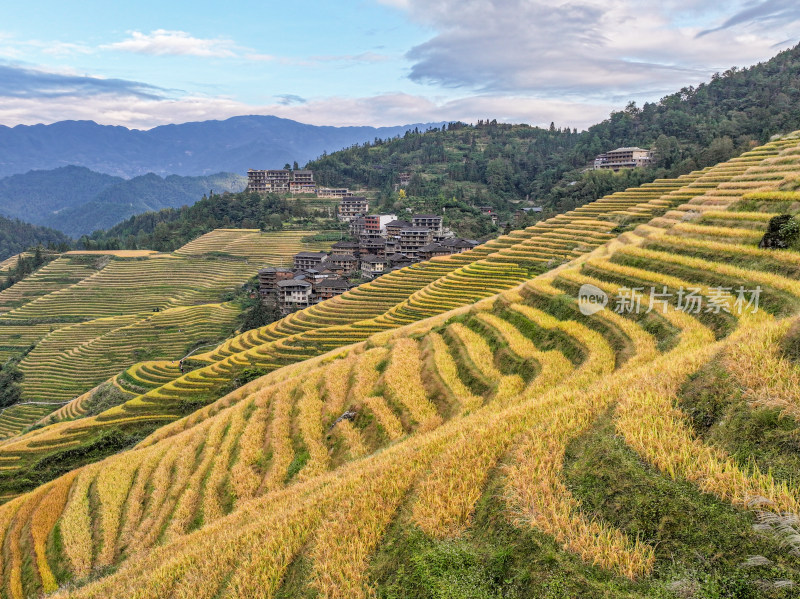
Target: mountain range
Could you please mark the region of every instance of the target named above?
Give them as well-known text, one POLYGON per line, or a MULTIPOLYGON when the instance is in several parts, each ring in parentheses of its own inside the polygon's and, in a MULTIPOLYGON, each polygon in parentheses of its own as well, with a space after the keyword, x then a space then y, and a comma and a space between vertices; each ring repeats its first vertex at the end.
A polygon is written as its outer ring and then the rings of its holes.
POLYGON ((186 176, 170 175, 163 177, 150 173, 129 179, 96 172, 81 166, 66 166, 55 169, 31 171, 23 175, 13 175, 0 180, 0 214, 61 231, 76 238, 96 230, 108 228, 135 214, 193 204, 209 192, 242 191, 246 185, 246 177, 230 173, 219 173, 208 176, 186 176))
POLYGON ((250 115, 233 117, 228 119, 165 125, 148 130, 138 130, 117 126, 100 125, 92 121, 64 121, 51 124, 0 126, 0 176, 25 173, 33 169, 44 170, 70 165, 83 166, 97 172, 127 178, 153 173, 163 176, 173 174, 189 176, 209 175, 223 171, 244 174, 248 168, 280 168, 286 163, 298 162, 302 164, 324 153, 372 140, 377 137, 384 139, 396 136, 416 127, 427 128, 426 124, 415 124, 392 127, 349 127, 315 126, 273 116, 250 115))

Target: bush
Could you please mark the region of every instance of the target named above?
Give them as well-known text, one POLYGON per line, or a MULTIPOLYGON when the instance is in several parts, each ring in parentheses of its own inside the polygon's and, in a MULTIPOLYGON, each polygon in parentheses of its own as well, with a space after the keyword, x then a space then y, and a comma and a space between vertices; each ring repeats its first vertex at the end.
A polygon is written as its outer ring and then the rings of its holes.
POLYGON ((800 235, 800 224, 792 215, 786 214, 781 214, 770 219, 767 230, 759 244, 759 248, 776 249, 785 249, 791 247, 797 242, 800 235))

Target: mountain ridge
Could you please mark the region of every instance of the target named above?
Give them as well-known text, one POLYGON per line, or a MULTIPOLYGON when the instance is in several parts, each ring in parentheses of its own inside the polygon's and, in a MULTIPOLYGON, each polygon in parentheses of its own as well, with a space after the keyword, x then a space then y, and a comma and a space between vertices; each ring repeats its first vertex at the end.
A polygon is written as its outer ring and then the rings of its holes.
POLYGON ((69 165, 83 166, 100 173, 129 178, 151 172, 161 175, 174 174, 188 176, 207 175, 222 171, 244 173, 249 168, 280 168, 286 163, 296 161, 303 163, 322 154, 379 137, 393 137, 415 128, 425 128, 429 124, 411 124, 392 127, 342 127, 310 125, 269 115, 243 115, 221 120, 197 121, 159 126, 148 130, 129 129, 122 126, 102 125, 92 121, 61 121, 50 124, 0 126, 0 177, 24 173, 30 170, 47 170, 69 165))
POLYGON ((109 228, 135 214, 194 204, 211 190, 222 192, 244 190, 247 181, 243 176, 231 173, 218 173, 207 176, 191 176, 169 175, 165 177, 151 173, 127 179, 96 172, 81 166, 70 165, 50 170, 34 170, 0 179, 0 214, 36 225, 52 228, 76 238, 99 229, 109 228))

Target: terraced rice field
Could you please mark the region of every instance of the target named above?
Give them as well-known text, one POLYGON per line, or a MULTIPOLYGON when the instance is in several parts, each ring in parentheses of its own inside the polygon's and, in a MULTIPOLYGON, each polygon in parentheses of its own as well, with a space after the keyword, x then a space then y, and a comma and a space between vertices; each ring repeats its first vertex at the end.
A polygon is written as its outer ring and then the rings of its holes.
MULTIPOLYGON (((287 364, 152 434, 134 449, 69 473, 0 507, 4 589, 10 597, 110 597, 124 589, 138 597, 369 596, 405 582, 396 554, 406 542, 449 548, 434 561, 440 568, 477 567, 464 546, 500 527, 509 552, 523 539, 535 538, 524 557, 572 573, 579 597, 599 590, 614 597, 660 596, 684 583, 690 566, 710 573, 742 544, 762 552, 740 568, 770 567, 739 579, 771 597, 800 582, 800 564, 788 554, 782 532, 800 510, 796 473, 767 473, 698 433, 678 401, 696 375, 713 366, 736 385, 748 406, 772 406, 786 417, 795 414, 800 372, 780 348, 800 312, 800 254, 758 248, 755 231, 763 231, 786 182, 800 177, 800 135, 793 135, 682 181, 680 188, 659 181, 657 199, 612 200, 606 213, 589 206, 597 243, 562 266, 533 277, 515 277, 530 264, 510 261, 509 249, 532 240, 568 239, 577 222, 537 227, 555 234, 537 238, 532 231, 514 233, 439 276, 460 287, 468 305, 452 306, 449 288, 430 283, 428 306, 441 300, 441 310, 424 319, 362 335, 357 323, 329 325, 313 342, 334 351, 314 356, 296 340, 312 332, 301 318, 269 327, 260 334, 275 336, 241 350, 230 341, 206 356, 211 366, 175 380, 99 417, 47 427, 0 447, 1 467, 12 469, 32 451, 76 442, 80 428, 145 416, 155 397, 190 396, 204 389, 204 377, 221 377, 234 364, 267 364, 283 351, 287 364), (709 520, 734 530, 731 547, 699 546, 682 539, 683 529, 669 521, 645 534, 618 509, 599 507, 567 478, 574 466, 576 443, 605 431, 607 440, 639 470, 626 494, 651 501, 650 510, 666 509, 674 492, 682 509, 707 509, 697 527, 709 520), (586 315, 578 308, 577 289, 588 283, 617 299, 629 289, 654 287, 667 299, 646 312, 609 308, 586 315), (642 224, 614 238, 605 232, 620 212, 642 214, 642 224), (736 288, 761 289, 760 304, 736 307, 736 288), (756 178, 771 158, 780 158, 780 178, 756 178), (687 288, 703 300, 703 309, 693 312, 680 303, 687 288), (483 265, 483 277, 454 274, 483 265), (662 495, 647 495, 656 480, 662 495)), ((128 371, 146 382, 170 379, 176 373, 164 362, 128 371)), ((551 592, 553 581, 526 579, 527 587, 551 592)), ((407 270, 411 277, 424 274, 425 265, 407 270)), ((712 577, 695 583, 714 589, 712 577)), ((480 576, 467 583, 489 585, 480 576)))
MULTIPOLYGON (((261 261, 285 252, 298 252, 304 247, 300 237, 314 232, 262 233, 224 230, 208 234, 209 240, 221 236, 238 248, 234 256, 193 256, 186 254, 161 254, 149 251, 67 252, 0 295, 0 358, 21 357, 20 370, 23 374, 22 403, 0 413, 0 437, 13 435, 135 363, 150 360, 177 360, 199 345, 212 345, 229 335, 235 326, 238 309, 231 304, 219 304, 220 296, 254 276, 261 261)), ((140 392, 147 388, 128 378, 128 391, 140 392)), ((69 417, 80 415, 79 411, 68 411, 69 417)))
POLYGON ((182 256, 199 256, 212 254, 225 255, 246 259, 258 264, 291 267, 294 254, 301 251, 328 251, 333 242, 303 241, 304 238, 319 233, 319 231, 296 231, 262 232, 257 229, 217 229, 190 242, 177 250, 174 254, 182 256))
MULTIPOLYGON (((59 447, 59 437, 72 444, 96 431, 96 426, 111 427, 131 422, 164 422, 180 417, 184 394, 209 401, 218 395, 248 367, 267 372, 317 356, 327 351, 366 340, 369 336, 444 313, 512 288, 531 277, 582 255, 603 254, 621 245, 635 243, 654 230, 652 225, 641 225, 636 236, 631 231, 614 238, 615 233, 649 221, 658 224, 671 221, 667 216, 683 205, 692 220, 701 205, 718 211, 741 197, 731 185, 764 159, 744 155, 731 161, 673 180, 664 180, 608 196, 576 210, 491 241, 468 252, 419 264, 387 275, 336 298, 291 315, 278 322, 231 339, 210 352, 195 354, 192 358, 207 365, 181 376, 175 369, 137 365, 115 380, 125 390, 144 393, 88 422, 61 423, 50 430, 47 451, 59 447), (722 184, 730 186, 719 195, 722 184), (705 182, 712 179, 716 188, 705 182)), ((776 156, 781 150, 780 144, 772 144, 764 157, 776 156)), ((683 221, 681 235, 694 234, 683 221)), ((229 241, 233 234, 228 230, 219 234, 229 241)), ((703 226, 693 221, 691 227, 703 226)))

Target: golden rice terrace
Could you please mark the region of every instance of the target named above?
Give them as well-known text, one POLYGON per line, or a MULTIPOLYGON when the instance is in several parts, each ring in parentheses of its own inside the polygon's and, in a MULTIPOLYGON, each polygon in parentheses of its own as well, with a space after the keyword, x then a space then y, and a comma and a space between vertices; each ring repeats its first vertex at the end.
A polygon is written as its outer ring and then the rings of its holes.
POLYGON ((41 397, 76 397, 23 435, 7 420, 7 438, 0 445, 1 596, 18 599, 46 594, 59 598, 448 597, 796 597, 800 592, 800 280, 800 251, 758 247, 775 216, 784 215, 780 236, 800 235, 794 215, 800 212, 800 135, 794 133, 710 169, 620 192, 461 254, 408 267, 195 356, 196 368, 182 375, 168 359, 131 360, 92 369, 99 355, 124 350, 158 318, 202 328, 225 319, 225 304, 203 303, 205 291, 176 288, 159 312, 143 318, 133 298, 129 313, 117 314, 106 292, 132 265, 157 264, 166 286, 181 262, 217 252, 245 255, 252 240, 223 232, 198 239, 172 255, 115 262, 94 274, 70 257, 0 294, 3 326, 43 339, 21 364, 35 382, 24 392, 41 397), (157 428, 133 448, 96 461, 91 452, 144 422, 157 428), (128 399, 100 413, 87 415, 87 390, 108 378, 128 399), (43 314, 69 315, 90 305, 92 319, 40 330, 43 314), (247 370, 264 375, 240 387, 234 383, 247 370), (83 387, 67 373, 86 373, 83 387))

